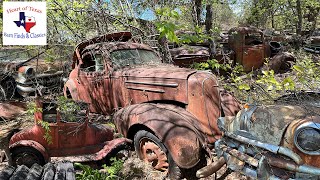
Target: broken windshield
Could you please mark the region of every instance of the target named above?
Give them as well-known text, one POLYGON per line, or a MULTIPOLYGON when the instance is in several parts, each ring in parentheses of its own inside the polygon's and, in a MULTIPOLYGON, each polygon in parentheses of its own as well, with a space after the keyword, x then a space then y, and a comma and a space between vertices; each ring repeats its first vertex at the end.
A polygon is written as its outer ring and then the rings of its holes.
POLYGON ((125 49, 121 50, 118 50, 111 52, 110 57, 113 64, 114 65, 117 67, 133 66, 138 65, 157 64, 161 63, 161 60, 159 56, 154 52, 149 50, 141 49, 125 49))

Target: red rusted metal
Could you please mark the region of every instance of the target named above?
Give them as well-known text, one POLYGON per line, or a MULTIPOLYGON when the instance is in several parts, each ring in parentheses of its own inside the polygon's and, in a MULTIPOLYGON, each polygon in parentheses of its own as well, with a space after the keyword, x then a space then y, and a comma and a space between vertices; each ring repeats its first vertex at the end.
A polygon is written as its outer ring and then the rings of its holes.
POLYGON ((200 155, 200 142, 204 143, 205 139, 204 134, 201 133, 201 125, 194 116, 182 108, 174 105, 164 104, 156 104, 144 103, 129 106, 117 112, 114 116, 114 121, 119 132, 130 139, 133 139, 134 134, 143 126, 149 128, 160 140, 166 147, 172 156, 174 160, 180 167, 186 168, 190 168, 198 163, 200 155))
POLYGON ((9 147, 11 151, 22 146, 28 147, 32 147, 40 152, 48 162, 49 157, 73 156, 78 155, 88 155, 86 156, 92 158, 86 161, 100 160, 108 155, 111 150, 119 146, 130 142, 130 140, 123 138, 117 139, 113 139, 114 130, 106 126, 89 123, 88 114, 84 114, 84 121, 70 122, 66 119, 63 119, 56 107, 53 103, 43 103, 40 101, 36 101, 37 107, 42 109, 42 111, 38 110, 35 113, 35 125, 31 128, 20 131, 12 136, 9 143, 9 147), (45 139, 44 138, 46 132, 42 126, 41 121, 49 122, 49 129, 48 133, 51 138, 51 142, 45 139), (44 108, 50 105, 50 108, 46 109, 44 108))
POLYGON ((189 46, 185 47, 182 47, 170 49, 170 52, 173 60, 173 64, 174 64, 180 67, 190 67, 193 63, 197 63, 206 62, 210 57, 209 49, 205 47, 201 46, 189 46))
POLYGON ((65 96, 70 95, 73 99, 83 101, 90 104, 90 111, 105 114, 112 114, 114 110, 123 107, 129 107, 119 111, 114 116, 115 122, 119 132, 132 139, 139 128, 146 128, 151 130, 166 146, 176 163, 181 167, 186 168, 190 168, 197 164, 199 160, 201 147, 214 142, 221 137, 221 133, 218 128, 216 122, 222 111, 228 115, 234 115, 240 108, 238 102, 234 99, 225 94, 221 96, 217 79, 212 73, 206 72, 202 72, 185 68, 179 68, 175 66, 161 63, 160 56, 152 49, 146 45, 132 42, 122 42, 127 40, 132 36, 129 32, 104 35, 105 38, 95 38, 79 44, 75 51, 73 69, 69 76, 69 80, 65 83, 64 92, 65 96), (125 62, 125 66, 120 66, 121 62, 112 56, 118 52, 131 50, 148 52, 150 57, 151 64, 133 64, 139 58, 132 58, 125 62), (122 39, 121 42, 105 42, 114 39, 122 39), (91 57, 102 56, 102 64, 98 60, 91 57), (100 70, 96 65, 100 63, 100 70), (93 64, 95 69, 90 69, 93 64))
POLYGON ((161 150, 161 148, 152 141, 148 139, 144 138, 146 139, 142 139, 140 143, 140 149, 142 149, 142 153, 141 156, 146 162, 151 163, 154 168, 158 170, 165 171, 167 171, 169 167, 168 159, 166 153, 161 150))
POLYGON ((244 27, 236 27, 238 28, 233 28, 229 30, 229 38, 228 40, 229 46, 235 53, 236 58, 236 62, 244 66, 244 71, 249 72, 258 68, 262 66, 265 58, 269 56, 271 56, 267 54, 268 49, 269 49, 265 43, 264 38, 263 32, 256 28, 244 27))
POLYGON ((204 178, 209 176, 216 172, 224 165, 225 165, 226 162, 224 157, 220 157, 219 159, 197 171, 196 176, 199 178, 204 178))

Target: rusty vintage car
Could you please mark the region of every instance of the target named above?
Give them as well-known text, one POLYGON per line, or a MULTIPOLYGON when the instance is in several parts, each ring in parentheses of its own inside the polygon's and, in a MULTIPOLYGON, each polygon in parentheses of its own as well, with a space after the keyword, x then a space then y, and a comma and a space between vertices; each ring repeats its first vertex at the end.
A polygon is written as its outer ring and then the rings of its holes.
POLYGON ((128 138, 134 141, 134 147, 139 157, 145 161, 150 162, 155 169, 166 172, 171 179, 181 178, 181 169, 191 169, 202 165, 205 154, 210 154, 213 143, 221 137, 221 132, 218 128, 216 121, 219 116, 227 116, 234 115, 240 108, 238 101, 225 91, 221 91, 216 77, 208 71, 199 71, 175 66, 162 63, 160 56, 151 47, 131 41, 131 32, 120 32, 119 33, 109 34, 82 42, 75 49, 73 64, 73 69, 65 86, 64 90, 65 96, 76 100, 80 100, 90 103, 90 111, 111 114, 116 110, 122 108, 114 114, 113 118, 118 131, 128 138))
POLYGON ((10 157, 9 163, 15 166, 24 164, 30 168, 35 163, 43 165, 51 160, 65 160, 75 162, 88 162, 97 161, 100 163, 106 163, 111 156, 118 155, 117 153, 123 152, 131 142, 131 141, 125 138, 114 138, 114 134, 115 130, 108 126, 89 122, 88 113, 88 105, 81 102, 66 102, 65 106, 69 108, 63 110, 62 105, 53 102, 37 100, 34 116, 34 123, 33 127, 24 129, 14 134, 10 139, 9 145, 10 157))
POLYGON ((289 100, 296 99, 296 101, 288 105, 278 104, 266 106, 248 105, 234 117, 226 117, 218 119, 218 125, 224 136, 215 143, 215 148, 220 160, 211 166, 211 172, 226 163, 230 169, 240 172, 245 175, 254 179, 320 179, 320 145, 319 147, 320 137, 319 93, 301 92, 303 93, 287 96, 283 99, 289 100), (301 100, 306 102, 301 106, 301 100))
POLYGON ((248 72, 258 68, 262 66, 264 62, 265 58, 270 56, 270 53, 269 48, 265 42, 263 32, 256 28, 244 27, 238 27, 234 28, 231 28, 228 33, 229 33, 228 43, 231 50, 232 49, 235 53, 235 61, 240 64, 244 67, 244 71, 248 72))
POLYGON ((37 94, 42 94, 50 89, 62 87, 64 83, 63 80, 65 70, 64 67, 64 62, 59 61, 51 62, 45 62, 43 55, 44 51, 39 54, 33 50, 19 49, 0 49, 0 100, 7 100, 19 97, 24 97, 37 94))
POLYGON ((309 38, 307 38, 306 42, 304 43, 306 43, 304 47, 304 51, 305 49, 306 51, 318 54, 320 54, 320 29, 318 29, 314 31, 309 38))

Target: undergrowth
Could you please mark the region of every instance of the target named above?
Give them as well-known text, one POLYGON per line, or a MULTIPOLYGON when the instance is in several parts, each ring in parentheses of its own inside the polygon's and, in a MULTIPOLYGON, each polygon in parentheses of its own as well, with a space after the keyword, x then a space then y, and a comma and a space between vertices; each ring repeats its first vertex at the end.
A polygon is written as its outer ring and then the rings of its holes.
POLYGON ((126 179, 122 177, 121 178, 120 172, 123 167, 124 160, 119 160, 114 157, 110 159, 111 163, 111 166, 103 165, 103 169, 102 171, 100 170, 94 169, 87 165, 84 165, 80 163, 75 163, 75 167, 79 167, 82 171, 81 173, 76 174, 76 180, 113 180, 126 179))
POLYGON ((273 103, 274 100, 285 94, 294 92, 305 91, 318 91, 320 86, 320 62, 318 62, 316 56, 300 51, 291 52, 296 55, 296 61, 288 72, 281 74, 276 74, 268 65, 269 59, 266 59, 264 67, 257 70, 245 73, 241 65, 232 65, 228 63, 220 63, 215 59, 209 60, 206 62, 193 64, 192 67, 199 70, 209 70, 218 75, 219 80, 223 87, 227 90, 234 93, 235 97, 242 101, 250 103, 273 103), (221 74, 222 71, 226 73, 221 74))

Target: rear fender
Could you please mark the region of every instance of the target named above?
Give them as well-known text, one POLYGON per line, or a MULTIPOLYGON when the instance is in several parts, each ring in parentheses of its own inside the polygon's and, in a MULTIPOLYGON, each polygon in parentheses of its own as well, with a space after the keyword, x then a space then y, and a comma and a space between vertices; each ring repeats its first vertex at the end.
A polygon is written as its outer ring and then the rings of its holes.
POLYGON ((132 139, 133 139, 135 133, 143 127, 152 131, 166 147, 174 160, 179 167, 186 168, 190 168, 194 166, 199 162, 200 156, 200 141, 204 143, 204 137, 197 131, 197 119, 184 109, 173 105, 165 104, 153 104, 146 103, 142 104, 135 104, 122 109, 114 115, 114 121, 119 132, 132 139))
POLYGON ((23 147, 31 147, 35 149, 41 153, 44 158, 45 162, 47 163, 49 160, 49 156, 46 150, 42 145, 35 141, 29 140, 22 140, 20 141, 19 141, 9 146, 10 151, 11 151, 16 148, 23 147))

